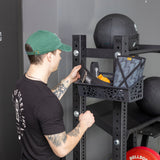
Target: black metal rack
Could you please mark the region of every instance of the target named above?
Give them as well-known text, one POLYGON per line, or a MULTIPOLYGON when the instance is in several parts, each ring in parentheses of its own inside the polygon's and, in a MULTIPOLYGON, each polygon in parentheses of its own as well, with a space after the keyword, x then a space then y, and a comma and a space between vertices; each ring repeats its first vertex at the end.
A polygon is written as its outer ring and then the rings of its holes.
MULTIPOLYGON (((126 160, 126 153, 127 149, 131 148, 136 146, 136 140, 138 131, 146 133, 148 125, 154 128, 153 124, 160 121, 160 117, 151 117, 147 115, 140 111, 134 102, 142 98, 143 98, 143 78, 138 80, 135 84, 128 88, 119 88, 108 86, 105 87, 92 84, 88 84, 77 82, 73 84, 73 111, 74 115, 73 120, 73 126, 77 126, 79 113, 83 112, 87 109, 89 109, 94 113, 96 120, 96 124, 107 132, 112 135, 112 153, 113 151, 112 160, 126 160), (106 100, 97 103, 93 105, 86 106, 86 97, 92 97, 106 100), (138 119, 137 117, 142 117, 138 119)), ((136 50, 128 51, 128 36, 115 36, 114 41, 114 49, 106 49, 90 48, 86 48, 86 35, 73 35, 73 66, 81 64, 86 67, 86 57, 103 58, 110 58, 114 59, 116 54, 120 54, 123 56, 135 55, 138 54, 152 52, 160 52, 160 45, 138 45, 136 50)), ((86 135, 84 135, 79 143, 76 147, 73 152, 73 160, 86 160, 86 135)))

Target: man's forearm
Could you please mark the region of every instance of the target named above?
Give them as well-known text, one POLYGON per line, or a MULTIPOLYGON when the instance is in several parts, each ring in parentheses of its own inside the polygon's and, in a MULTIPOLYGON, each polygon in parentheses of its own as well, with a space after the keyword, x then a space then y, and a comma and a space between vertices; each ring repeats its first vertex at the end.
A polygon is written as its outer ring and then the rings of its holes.
POLYGON ((61 99, 67 90, 71 83, 69 78, 67 76, 65 79, 61 81, 58 85, 53 88, 55 89, 52 89, 52 92, 56 95, 59 100, 61 99))
POLYGON ((67 134, 67 139, 65 149, 67 153, 67 154, 71 152, 79 142, 86 131, 88 129, 81 126, 80 125, 79 123, 72 131, 67 134))

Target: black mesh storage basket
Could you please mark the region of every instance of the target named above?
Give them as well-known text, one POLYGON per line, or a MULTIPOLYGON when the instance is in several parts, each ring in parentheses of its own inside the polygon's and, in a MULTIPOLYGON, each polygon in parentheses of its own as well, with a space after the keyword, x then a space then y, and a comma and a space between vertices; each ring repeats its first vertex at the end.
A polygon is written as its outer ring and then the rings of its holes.
POLYGON ((111 86, 107 86, 105 87, 103 86, 91 85, 84 83, 80 83, 78 82, 74 84, 77 84, 80 96, 84 96, 88 97, 99 98, 113 101, 128 102, 133 102, 143 98, 143 78, 142 78, 132 86, 128 88, 119 88, 111 86))

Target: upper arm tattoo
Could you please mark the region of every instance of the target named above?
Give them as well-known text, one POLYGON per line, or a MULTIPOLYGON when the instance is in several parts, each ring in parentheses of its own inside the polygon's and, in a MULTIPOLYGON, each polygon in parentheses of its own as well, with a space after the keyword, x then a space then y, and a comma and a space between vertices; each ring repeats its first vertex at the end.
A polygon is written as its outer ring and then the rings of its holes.
POLYGON ((61 146, 63 141, 63 143, 65 143, 67 138, 66 132, 61 133, 52 135, 47 135, 47 138, 57 147, 61 146))
POLYGON ((56 86, 52 91, 57 97, 59 99, 61 99, 62 95, 63 96, 67 89, 69 85, 69 81, 68 80, 64 82, 63 81, 56 86))

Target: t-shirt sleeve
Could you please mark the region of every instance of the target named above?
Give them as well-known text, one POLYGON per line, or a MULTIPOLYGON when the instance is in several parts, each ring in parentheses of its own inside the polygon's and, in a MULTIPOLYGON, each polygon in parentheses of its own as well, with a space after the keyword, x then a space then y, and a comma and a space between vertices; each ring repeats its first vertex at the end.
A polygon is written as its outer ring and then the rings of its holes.
POLYGON ((48 97, 40 101, 38 105, 37 113, 37 117, 40 124, 40 126, 44 135, 48 135, 60 133, 65 131, 65 129, 63 119, 63 110, 61 105, 59 101, 56 97, 52 96, 54 97, 48 97))

